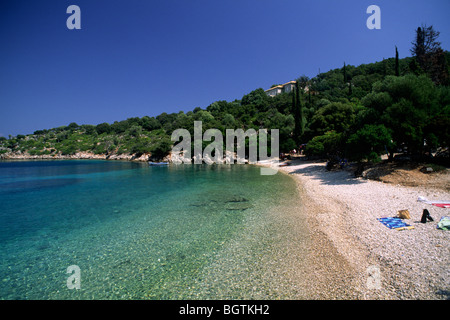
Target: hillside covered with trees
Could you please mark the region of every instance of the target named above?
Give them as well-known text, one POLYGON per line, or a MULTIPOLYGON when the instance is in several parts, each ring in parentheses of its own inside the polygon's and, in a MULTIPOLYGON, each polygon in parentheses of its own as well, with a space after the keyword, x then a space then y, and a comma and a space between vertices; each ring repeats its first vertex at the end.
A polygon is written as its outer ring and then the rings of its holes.
POLYGON ((305 154, 309 156, 331 159, 345 158, 354 161, 376 161, 382 153, 391 156, 400 151, 419 158, 428 157, 440 150, 448 163, 448 149, 450 145, 450 106, 449 67, 450 53, 443 50, 437 40, 440 34, 431 27, 422 26, 416 30, 416 40, 413 44, 410 57, 399 59, 397 49, 393 47, 393 57, 377 62, 355 66, 344 63, 342 67, 322 73, 311 79, 301 75, 297 80, 296 91, 269 97, 261 87, 232 102, 216 101, 204 109, 197 108, 186 113, 163 113, 155 117, 137 117, 111 123, 101 123, 96 125, 71 123, 57 128, 38 130, 32 134, 0 137, 0 158, 13 158, 18 155, 51 157, 85 152, 109 156, 127 154, 136 157, 150 153, 154 159, 160 159, 169 153, 172 147, 171 135, 174 129, 185 128, 193 135, 194 121, 202 121, 203 131, 212 128, 220 129, 225 136, 225 129, 280 129, 280 152, 286 152, 303 145, 305 154))

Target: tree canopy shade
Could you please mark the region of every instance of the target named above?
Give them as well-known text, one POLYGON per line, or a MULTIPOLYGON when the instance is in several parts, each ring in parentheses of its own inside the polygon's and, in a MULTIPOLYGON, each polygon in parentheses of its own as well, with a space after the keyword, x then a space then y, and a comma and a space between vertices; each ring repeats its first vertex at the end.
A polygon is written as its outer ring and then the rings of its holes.
MULTIPOLYGON (((430 121, 442 112, 442 105, 438 99, 442 94, 442 88, 436 87, 428 77, 424 76, 419 76, 407 75, 407 76, 396 78, 389 77, 381 83, 378 89, 388 93, 392 100, 392 104, 387 108, 381 116, 384 122, 391 131, 394 140, 397 146, 404 145, 408 148, 410 153, 419 152, 423 152, 425 138, 429 133, 441 135, 430 126, 430 121)), ((445 144, 445 139, 443 136, 440 143, 445 144)))
POLYGON ((347 152, 350 156, 350 159, 360 161, 364 159, 374 160, 376 161, 381 153, 385 153, 388 147, 391 147, 391 136, 388 129, 382 124, 374 125, 367 124, 350 136, 347 142, 347 152))
POLYGON ((343 155, 342 150, 343 150, 344 142, 345 137, 343 133, 338 133, 335 131, 329 131, 324 134, 319 136, 316 136, 307 143, 305 150, 305 154, 308 156, 315 156, 327 158, 339 157, 343 155))

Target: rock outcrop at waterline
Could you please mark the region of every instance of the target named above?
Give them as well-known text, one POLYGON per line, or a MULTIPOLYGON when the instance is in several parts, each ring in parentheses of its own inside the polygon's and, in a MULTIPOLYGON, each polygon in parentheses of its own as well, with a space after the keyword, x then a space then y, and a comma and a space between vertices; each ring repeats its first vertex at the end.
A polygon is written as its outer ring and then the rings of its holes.
MULTIPOLYGON (((81 151, 70 155, 61 154, 61 152, 57 153, 37 155, 32 155, 27 152, 16 151, 18 152, 7 152, 0 155, 0 160, 75 160, 80 159, 103 160, 112 160, 133 161, 140 162, 157 161, 179 163, 189 161, 184 158, 183 155, 178 155, 175 153, 170 152, 163 158, 154 158, 151 153, 135 154, 124 153, 120 154, 115 153, 105 154, 96 154, 92 152, 81 151)), ((223 159, 223 163, 226 163, 227 159, 236 159, 238 154, 227 151, 226 152, 223 159)), ((204 156, 203 161, 208 164, 214 163, 214 160, 207 155, 204 156)), ((244 159, 243 163, 249 163, 248 159, 244 159)), ((196 160, 194 156, 192 160, 196 160)))
MULTIPOLYGON (((106 160, 119 160, 128 161, 145 162, 153 160, 151 153, 137 154, 97 154, 90 152, 78 152, 74 154, 70 155, 64 155, 60 153, 55 154, 33 155, 28 154, 30 153, 14 152, 7 152, 9 153, 0 154, 0 159, 3 160, 61 160, 70 159, 74 160, 79 159, 106 160)), ((170 154, 163 159, 163 161, 170 161, 170 154)))

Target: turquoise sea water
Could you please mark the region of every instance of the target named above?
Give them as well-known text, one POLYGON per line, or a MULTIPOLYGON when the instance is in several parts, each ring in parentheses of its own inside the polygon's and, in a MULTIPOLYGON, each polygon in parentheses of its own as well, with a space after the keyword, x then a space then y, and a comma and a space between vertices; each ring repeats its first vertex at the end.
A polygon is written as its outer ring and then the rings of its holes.
POLYGON ((0 162, 0 299, 248 299, 257 298, 278 299, 295 297, 299 290, 290 279, 289 265, 297 258, 291 256, 288 242, 307 243, 308 237, 299 218, 291 219, 289 211, 298 209, 298 198, 295 182, 285 175, 261 176, 258 167, 246 165, 187 165, 163 167, 151 167, 141 163, 83 160, 0 162), (80 270, 80 289, 69 289, 67 267, 77 265, 80 270))

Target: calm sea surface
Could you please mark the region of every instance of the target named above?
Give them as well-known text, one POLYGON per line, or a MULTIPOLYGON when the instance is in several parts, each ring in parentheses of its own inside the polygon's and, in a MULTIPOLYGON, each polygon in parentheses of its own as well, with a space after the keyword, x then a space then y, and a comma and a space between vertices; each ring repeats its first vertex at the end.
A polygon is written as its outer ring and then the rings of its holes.
POLYGON ((125 162, 78 160, 59 161, 0 161, 0 299, 265 299, 294 298, 299 290, 290 279, 292 265, 303 263, 291 255, 289 242, 303 243, 306 248, 308 236, 301 226, 303 222, 290 216, 299 207, 295 182, 285 175, 261 176, 259 168, 247 165, 187 165, 163 167, 150 167, 145 164, 125 162), (68 289, 67 280, 72 274, 67 272, 67 267, 77 265, 80 271, 80 289, 68 289))

